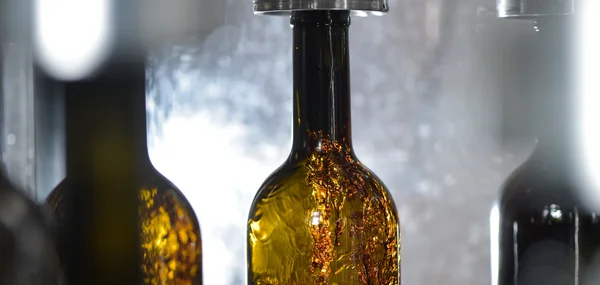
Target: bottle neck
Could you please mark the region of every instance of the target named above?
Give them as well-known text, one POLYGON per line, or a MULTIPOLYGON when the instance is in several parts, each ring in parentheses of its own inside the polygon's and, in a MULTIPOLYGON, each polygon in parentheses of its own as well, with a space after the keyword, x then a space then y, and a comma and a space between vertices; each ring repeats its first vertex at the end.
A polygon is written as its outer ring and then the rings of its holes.
POLYGON ((351 150, 350 81, 348 38, 348 28, 350 24, 350 11, 299 11, 292 13, 291 22, 293 29, 293 74, 294 78, 293 87, 294 91, 293 104, 293 132, 292 155, 297 156, 319 150, 324 141, 332 142, 351 150))
POLYGON ((536 22, 537 35, 536 50, 534 62, 536 70, 533 77, 534 83, 534 98, 539 120, 536 124, 538 131, 538 150, 546 155, 559 158, 565 158, 572 155, 575 142, 575 124, 574 111, 575 103, 573 77, 574 63, 573 58, 572 21, 570 17, 562 17, 554 19, 541 19, 536 22))
POLYGON ((150 165, 147 149, 146 125, 145 90, 145 61, 141 58, 135 61, 131 61, 126 64, 108 64, 102 71, 91 78, 75 82, 65 83, 66 119, 67 172, 72 173, 91 166, 97 167, 106 163, 119 163, 119 161, 135 161, 138 168, 150 165))

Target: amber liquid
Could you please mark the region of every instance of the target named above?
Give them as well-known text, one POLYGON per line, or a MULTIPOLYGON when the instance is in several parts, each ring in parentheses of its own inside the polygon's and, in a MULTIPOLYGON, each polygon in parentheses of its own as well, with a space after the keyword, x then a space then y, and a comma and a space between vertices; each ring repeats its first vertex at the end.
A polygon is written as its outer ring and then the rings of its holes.
POLYGON ((391 195, 378 177, 358 161, 352 150, 350 138, 349 70, 347 48, 347 32, 350 14, 346 11, 308 11, 292 13, 292 22, 294 29, 294 115, 294 143, 291 154, 287 161, 267 179, 259 190, 251 206, 248 223, 248 283, 260 285, 321 284, 400 284, 400 235, 399 218, 391 195))
MULTIPOLYGON (((105 268, 123 258, 118 248, 120 232, 113 232, 123 216, 110 210, 113 203, 123 209, 134 209, 133 214, 137 213, 137 228, 120 227, 120 229, 137 231, 139 260, 137 265, 142 284, 202 285, 201 237, 198 221, 190 204, 179 190, 152 166, 147 153, 145 95, 145 71, 144 60, 125 67, 99 74, 97 78, 83 82, 65 83, 67 120, 67 177, 54 189, 46 200, 57 216, 60 237, 58 247, 63 265, 67 271, 73 272, 81 262, 96 262, 95 268, 105 268), (72 252, 73 242, 84 245, 76 247, 101 252, 84 255, 72 252), (95 196, 88 195, 83 202, 95 209, 89 210, 72 203, 82 203, 81 193, 93 192, 95 196), (133 203, 122 197, 132 193, 135 197, 133 203), (102 247, 115 250, 109 254, 102 254, 102 247), (102 260, 80 260, 88 257, 102 260), (92 228, 83 230, 78 225, 92 228), (78 194, 79 200, 73 199, 78 194)), ((78 276, 75 280, 85 279, 85 276, 78 276)))
POLYGON ((348 150, 335 143, 324 140, 321 151, 316 151, 307 158, 292 164, 285 164, 268 178, 259 191, 252 206, 248 227, 249 258, 251 274, 251 284, 399 284, 400 240, 399 221, 391 195, 379 179, 351 155, 348 150))
MULTIPOLYGON (((201 269, 201 243, 198 222, 190 205, 178 189, 158 173, 148 173, 147 183, 142 183, 138 189, 140 201, 139 211, 140 235, 142 251, 142 279, 145 284, 173 284, 182 285, 201 284, 202 280, 201 269)), ((67 178, 48 196, 46 202, 56 214, 58 222, 62 227, 62 232, 68 232, 75 229, 68 229, 69 223, 64 219, 73 213, 66 213, 71 209, 63 198, 71 188, 67 178)), ((64 238, 58 247, 63 251, 67 250, 69 238, 64 238)))

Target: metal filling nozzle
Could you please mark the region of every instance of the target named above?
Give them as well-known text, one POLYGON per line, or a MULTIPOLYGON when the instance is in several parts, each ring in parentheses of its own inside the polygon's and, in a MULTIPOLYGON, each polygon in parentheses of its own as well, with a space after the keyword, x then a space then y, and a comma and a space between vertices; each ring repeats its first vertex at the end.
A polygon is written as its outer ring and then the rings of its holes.
POLYGON ((354 15, 360 16, 373 15, 381 15, 389 11, 388 0, 254 0, 254 13, 257 14, 284 15, 289 15, 292 11, 305 10, 348 10, 352 11, 354 15))
POLYGON ((546 16, 569 16, 575 14, 575 0, 497 0, 497 13, 498 17, 503 18, 528 19, 536 18, 546 16))

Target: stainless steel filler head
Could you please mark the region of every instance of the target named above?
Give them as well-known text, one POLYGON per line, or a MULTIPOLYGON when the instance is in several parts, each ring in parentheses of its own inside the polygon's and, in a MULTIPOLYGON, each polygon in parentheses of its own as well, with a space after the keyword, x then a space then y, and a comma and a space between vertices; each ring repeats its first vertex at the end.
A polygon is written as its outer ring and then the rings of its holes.
POLYGON ((497 0, 497 6, 496 4, 498 18, 529 19, 547 16, 572 16, 575 12, 575 0, 497 0))
POLYGON ((349 10, 358 15, 382 15, 389 11, 388 0, 254 0, 254 14, 289 15, 292 11, 305 10, 349 10))

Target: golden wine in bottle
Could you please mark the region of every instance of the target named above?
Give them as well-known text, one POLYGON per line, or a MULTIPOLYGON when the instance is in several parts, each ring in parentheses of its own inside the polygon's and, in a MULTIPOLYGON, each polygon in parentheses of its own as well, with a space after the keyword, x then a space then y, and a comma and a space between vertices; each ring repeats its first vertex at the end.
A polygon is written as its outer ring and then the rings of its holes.
POLYGON ((82 80, 60 83, 64 88, 66 123, 66 177, 51 193, 46 200, 56 214, 59 225, 59 253, 71 285, 96 283, 93 284, 182 284, 197 285, 202 283, 201 237, 198 221, 190 204, 179 190, 154 168, 149 158, 147 148, 145 93, 146 79, 146 53, 141 44, 139 22, 134 15, 137 7, 129 6, 136 1, 121 1, 115 12, 116 47, 105 64, 91 76, 82 80), (138 281, 124 281, 118 274, 134 279, 137 273, 138 281), (111 275, 101 275, 97 272, 118 272, 111 275), (96 280, 89 280, 89 273, 94 276, 96 280))
POLYGON ((573 105, 573 63, 571 59, 573 52, 573 41, 570 37, 574 32, 571 16, 557 17, 542 17, 535 22, 537 31, 533 66, 530 79, 535 83, 533 95, 540 113, 538 142, 531 156, 509 176, 503 185, 499 200, 490 220, 492 228, 492 251, 497 250, 497 257, 492 254, 493 274, 492 284, 505 285, 529 285, 544 284, 555 285, 596 284, 583 282, 600 247, 600 220, 597 214, 585 204, 574 158, 576 154, 574 142, 573 105))
MULTIPOLYGON (((197 219, 192 208, 181 192, 152 166, 147 153, 146 131, 145 86, 145 67, 143 63, 139 63, 129 71, 115 70, 122 77, 116 80, 108 73, 89 81, 66 84, 67 142, 67 176, 53 191, 46 200, 58 217, 62 234, 59 248, 64 258, 65 265, 69 267, 69 262, 76 262, 63 253, 69 252, 70 243, 69 235, 79 229, 66 218, 85 213, 67 213, 74 210, 74 205, 69 204, 69 196, 80 191, 86 191, 86 187, 110 187, 113 183, 111 179, 123 179, 121 172, 133 175, 132 181, 124 191, 135 192, 139 200, 139 224, 137 228, 139 232, 142 260, 141 268, 143 284, 202 284, 201 246, 200 233, 197 219), (81 181, 93 181, 93 185, 78 182, 81 181), (131 166, 130 170, 122 169, 131 166)), ((93 203, 117 203, 121 199, 117 197, 106 197, 93 203)), ((118 222, 119 216, 112 216, 118 222)), ((111 233, 116 236, 120 233, 111 233)))
MULTIPOLYGON (((113 70, 121 77, 116 79, 109 74, 102 74, 89 81, 65 84, 67 132, 67 177, 51 192, 46 201, 57 215, 61 229, 60 249, 66 266, 75 261, 63 254, 69 251, 70 244, 69 235, 78 229, 66 218, 85 213, 67 213, 74 210, 74 205, 69 204, 69 197, 80 191, 86 191, 86 187, 110 187, 113 183, 111 179, 123 179, 121 172, 133 175, 132 181, 124 191, 135 192, 139 202, 138 214, 140 219, 138 227, 142 258, 141 265, 143 284, 202 284, 201 244, 199 226, 192 208, 181 192, 152 166, 147 153, 145 94, 145 67, 143 62, 128 70, 113 70), (93 181, 93 186, 78 181, 93 181), (124 170, 124 166, 133 168, 124 170)), ((105 197, 93 203, 118 203, 120 197, 105 197)), ((111 216, 117 221, 119 216, 111 216)), ((116 236, 120 233, 111 233, 116 236)))
POLYGON ((293 109, 293 143, 291 152, 286 162, 267 178, 255 197, 249 213, 247 242, 248 284, 349 284, 400 284, 400 231, 399 218, 392 197, 380 179, 359 161, 353 151, 351 139, 349 62, 348 43, 349 11, 292 11, 294 80, 293 109))

